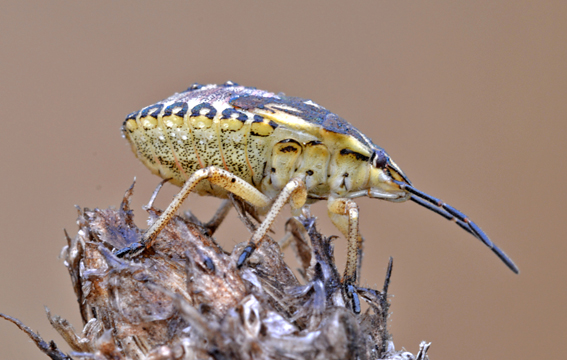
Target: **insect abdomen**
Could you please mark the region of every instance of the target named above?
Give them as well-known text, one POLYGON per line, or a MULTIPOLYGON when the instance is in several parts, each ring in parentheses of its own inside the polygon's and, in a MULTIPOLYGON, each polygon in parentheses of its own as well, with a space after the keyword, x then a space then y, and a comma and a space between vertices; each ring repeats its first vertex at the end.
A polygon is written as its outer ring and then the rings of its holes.
MULTIPOLYGON (((209 166, 214 166, 227 170, 257 187, 263 178, 271 141, 270 136, 276 126, 258 116, 248 115, 230 108, 220 111, 208 104, 204 103, 195 107, 186 114, 168 113, 161 109, 153 112, 144 110, 127 118, 123 126, 123 132, 132 145, 134 151, 142 162, 153 172, 164 178, 172 178, 171 182, 180 186, 197 170, 209 166)), ((197 190, 215 195, 223 195, 211 192, 211 188, 206 182, 197 190)))

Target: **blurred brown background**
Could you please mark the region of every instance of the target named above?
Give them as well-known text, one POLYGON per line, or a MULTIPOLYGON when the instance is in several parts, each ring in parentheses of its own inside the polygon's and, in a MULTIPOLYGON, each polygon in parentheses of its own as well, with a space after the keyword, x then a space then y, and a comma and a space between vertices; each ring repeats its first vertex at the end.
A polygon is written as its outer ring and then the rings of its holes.
MULTIPOLYGON (((367 240, 361 284, 380 287, 389 255, 394 257, 391 328, 395 345, 416 353, 420 340, 432 341, 431 359, 559 358, 567 333, 566 244, 563 224, 566 212, 567 56, 567 6, 565 2, 493 1, 456 2, 374 1, 333 4, 326 2, 159 2, 4 2, 0 3, 0 103, 3 117, 0 133, 1 194, 0 233, 0 312, 17 317, 48 340, 53 338, 65 350, 69 350, 47 321, 43 305, 80 327, 78 309, 66 270, 57 254, 64 245, 63 228, 76 234, 74 203, 89 208, 118 205, 135 175, 138 180, 133 204, 138 225, 145 225, 146 215, 141 208, 158 182, 134 157, 118 130, 126 114, 187 88, 192 82, 217 83, 231 80, 245 85, 312 99, 350 121, 388 151, 418 188, 441 198, 470 215, 519 266, 522 274, 515 276, 486 247, 453 224, 413 203, 395 204, 369 199, 361 199, 361 229, 367 240)), ((46 359, 14 325, 0 320, 1 359, 46 359)), ((216 236, 227 247, 248 239, 248 232, 233 215, 216 236)), ((220 201, 192 196, 185 205, 206 220, 220 201)), ((324 202, 313 210, 320 218, 319 227, 328 235, 337 233, 327 218, 324 202)), ((164 208, 177 189, 169 185, 159 196, 158 205, 164 208)), ((344 240, 337 241, 339 264, 344 262, 344 240)), ((276 224, 279 235, 290 212, 286 211, 276 224)))

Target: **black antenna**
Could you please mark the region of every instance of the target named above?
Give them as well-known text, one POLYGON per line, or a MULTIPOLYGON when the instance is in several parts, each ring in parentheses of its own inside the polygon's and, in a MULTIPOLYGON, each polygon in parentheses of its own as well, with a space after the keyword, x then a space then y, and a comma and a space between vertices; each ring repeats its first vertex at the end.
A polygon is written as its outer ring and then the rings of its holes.
POLYGON ((512 260, 499 248, 495 245, 481 229, 464 214, 458 210, 436 198, 429 195, 415 188, 410 185, 400 181, 392 180, 404 190, 405 190, 412 194, 409 199, 428 209, 444 217, 449 220, 454 220, 462 228, 480 240, 492 250, 514 273, 518 274, 519 270, 512 260))

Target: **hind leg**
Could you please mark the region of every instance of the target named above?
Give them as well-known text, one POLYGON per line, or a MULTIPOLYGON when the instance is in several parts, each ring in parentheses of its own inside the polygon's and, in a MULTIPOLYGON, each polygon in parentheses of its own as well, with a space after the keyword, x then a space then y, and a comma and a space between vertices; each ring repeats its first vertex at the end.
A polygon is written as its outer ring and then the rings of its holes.
POLYGON ((211 166, 197 171, 186 181, 181 190, 175 197, 167 208, 145 233, 140 243, 135 243, 116 252, 117 257, 122 257, 127 256, 132 257, 138 255, 151 246, 161 231, 168 223, 177 211, 183 202, 201 181, 207 180, 211 183, 239 196, 256 207, 264 207, 269 205, 271 200, 251 185, 228 171, 211 166))

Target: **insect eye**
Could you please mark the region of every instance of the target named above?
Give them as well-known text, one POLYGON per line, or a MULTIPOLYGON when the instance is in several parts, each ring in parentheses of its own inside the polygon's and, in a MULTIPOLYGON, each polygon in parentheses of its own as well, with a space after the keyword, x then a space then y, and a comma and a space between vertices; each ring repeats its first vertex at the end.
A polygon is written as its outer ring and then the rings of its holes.
POLYGON ((387 162, 387 156, 383 151, 379 150, 375 150, 372 155, 371 158, 372 165, 377 168, 384 168, 387 162))

